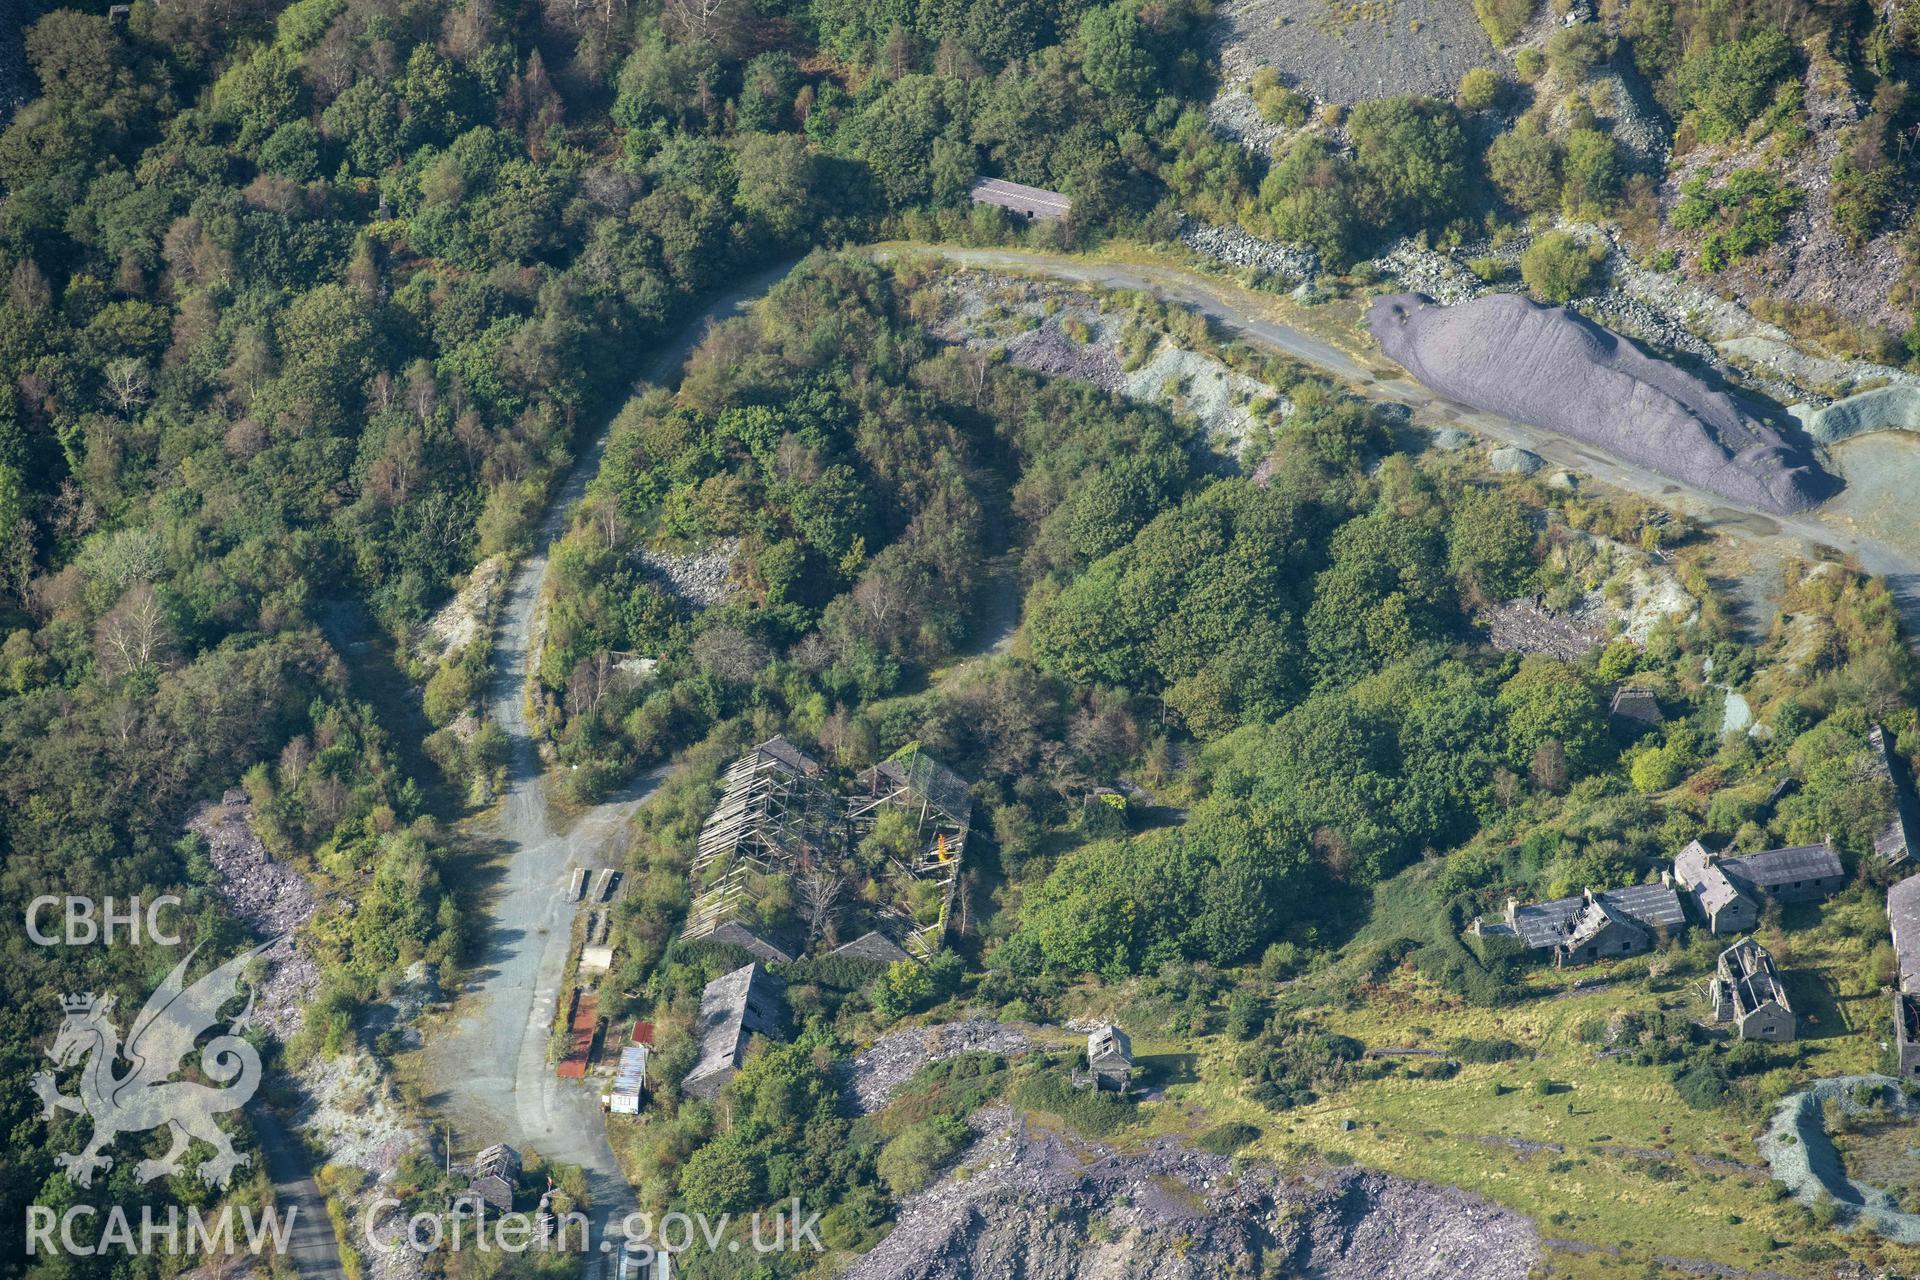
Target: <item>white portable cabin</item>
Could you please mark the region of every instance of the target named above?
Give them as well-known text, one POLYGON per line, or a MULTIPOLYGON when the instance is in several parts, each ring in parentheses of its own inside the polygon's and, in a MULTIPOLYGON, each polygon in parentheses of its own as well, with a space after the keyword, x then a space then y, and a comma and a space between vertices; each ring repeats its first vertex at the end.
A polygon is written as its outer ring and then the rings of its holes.
POLYGON ((622 1050, 616 1071, 612 1090, 608 1097, 609 1110, 614 1114, 634 1115, 638 1113, 644 1092, 648 1048, 644 1045, 631 1045, 622 1050))

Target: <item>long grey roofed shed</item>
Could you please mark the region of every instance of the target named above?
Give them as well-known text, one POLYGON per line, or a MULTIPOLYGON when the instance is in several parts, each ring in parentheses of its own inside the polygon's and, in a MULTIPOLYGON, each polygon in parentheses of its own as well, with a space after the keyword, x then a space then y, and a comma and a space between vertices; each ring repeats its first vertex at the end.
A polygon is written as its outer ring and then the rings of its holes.
POLYGON ((711 1098, 739 1066, 750 1033, 773 1034, 778 1030, 778 983, 756 961, 711 981, 704 990, 695 1030, 700 1046, 700 1057, 683 1081, 682 1090, 692 1096, 711 1098))
POLYGON ((1893 794, 1893 810, 1888 825, 1875 840, 1875 852, 1885 861, 1896 864, 1920 853, 1920 797, 1916 797, 1913 777, 1904 757, 1898 754, 1893 736, 1876 723, 1869 730, 1869 745, 1874 754, 1875 772, 1889 783, 1893 794))
POLYGON ((1842 876, 1844 871, 1837 853, 1830 844, 1821 844, 1791 847, 1719 859, 1719 863, 1723 869, 1764 889, 1776 888, 1782 884, 1842 876))
POLYGON ((969 192, 973 202, 1000 206, 1029 217, 1058 218, 1067 216, 1071 209, 1071 199, 1060 193, 999 179, 978 179, 969 192))
POLYGON ((1893 946, 1896 952, 1900 990, 1910 992, 1920 992, 1920 874, 1903 879, 1888 889, 1887 906, 1893 946))

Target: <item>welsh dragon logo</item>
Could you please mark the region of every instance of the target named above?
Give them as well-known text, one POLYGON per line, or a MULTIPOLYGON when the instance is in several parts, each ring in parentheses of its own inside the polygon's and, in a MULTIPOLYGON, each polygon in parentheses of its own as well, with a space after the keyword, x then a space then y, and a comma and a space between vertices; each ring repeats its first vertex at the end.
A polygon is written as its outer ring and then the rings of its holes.
POLYGON ((55 1161, 81 1188, 90 1186, 95 1172, 111 1168, 113 1160, 105 1151, 119 1135, 171 1126, 173 1142, 163 1157, 138 1163, 134 1175, 140 1183, 177 1172, 193 1137, 212 1146, 216 1154, 197 1169, 204 1184, 225 1188, 235 1167, 251 1164, 251 1156, 236 1153, 214 1116, 244 1106, 258 1088, 262 1069, 256 1049, 240 1036, 252 1014, 254 993, 248 983, 247 1003, 224 1031, 198 1048, 201 1073, 215 1084, 170 1079, 184 1068, 199 1036, 220 1021, 220 1010, 241 994, 245 966, 279 939, 239 955, 188 986, 184 977, 198 946, 175 967, 135 1018, 123 1047, 109 1015, 114 999, 87 994, 62 997, 65 1019, 48 1054, 57 1070, 83 1062, 77 1096, 61 1095, 53 1070, 37 1072, 33 1084, 49 1121, 61 1110, 90 1117, 93 1132, 82 1152, 58 1154, 55 1161))

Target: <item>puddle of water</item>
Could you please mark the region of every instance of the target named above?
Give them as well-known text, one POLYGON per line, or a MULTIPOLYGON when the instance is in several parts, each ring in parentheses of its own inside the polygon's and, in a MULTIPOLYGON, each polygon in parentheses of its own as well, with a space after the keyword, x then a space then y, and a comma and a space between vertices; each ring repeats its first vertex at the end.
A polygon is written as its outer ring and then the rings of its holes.
POLYGON ((1781 533, 1781 527, 1777 522, 1766 516, 1724 507, 1714 507, 1709 509, 1702 523, 1712 529, 1729 528, 1761 536, 1773 536, 1781 533))

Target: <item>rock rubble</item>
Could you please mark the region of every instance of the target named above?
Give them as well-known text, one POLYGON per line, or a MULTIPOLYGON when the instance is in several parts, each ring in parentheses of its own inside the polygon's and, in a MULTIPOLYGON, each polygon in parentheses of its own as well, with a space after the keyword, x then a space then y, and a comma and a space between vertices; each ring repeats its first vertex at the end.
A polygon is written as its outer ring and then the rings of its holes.
POLYGON ((304 1022, 304 1009, 319 988, 319 972, 314 962, 293 940, 292 935, 314 915, 316 902, 305 876, 287 864, 273 860, 250 824, 250 805, 245 791, 229 790, 218 804, 206 804, 192 816, 187 827, 207 842, 209 860, 217 876, 213 889, 232 915, 264 939, 281 939, 263 955, 269 966, 255 994, 254 1018, 284 1040, 304 1022))
POLYGON ((1240 1274, 1312 1275, 1327 1280, 1450 1280, 1468 1274, 1480 1280, 1523 1280, 1540 1256, 1540 1238, 1531 1221, 1468 1193, 1358 1169, 1327 1169, 1289 1178, 1264 1165, 1238 1170, 1229 1158, 1195 1152, 1171 1138, 1156 1139, 1138 1152, 1124 1152, 1059 1133, 1031 1129, 1007 1107, 988 1107, 970 1120, 977 1136, 954 1171, 902 1205, 892 1234, 845 1273, 849 1280, 959 1280, 963 1277, 1018 1275, 1034 1280, 1190 1280, 1240 1274))
POLYGON ((882 1108, 906 1081, 925 1065, 972 1052, 989 1052, 1012 1058, 1034 1047, 1033 1026, 1017 1023, 1001 1023, 979 1017, 932 1027, 910 1028, 884 1035, 843 1069, 842 1088, 851 1109, 862 1115, 882 1108))
POLYGON ((1194 252, 1227 266, 1252 269, 1294 281, 1310 281, 1319 274, 1320 266, 1317 255, 1311 249, 1259 239, 1239 227, 1222 227, 1189 218, 1181 230, 1180 240, 1194 252))
POLYGON ((734 590, 731 575, 738 544, 738 539, 722 539, 703 549, 684 552, 674 552, 651 548, 642 549, 637 555, 647 572, 676 597, 695 608, 704 608, 724 601, 734 590))

